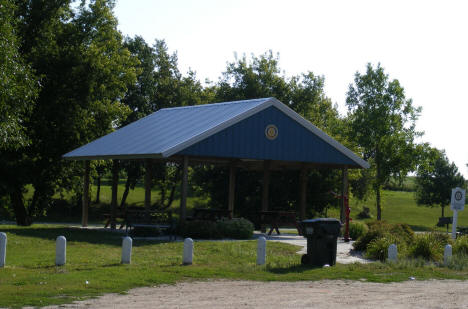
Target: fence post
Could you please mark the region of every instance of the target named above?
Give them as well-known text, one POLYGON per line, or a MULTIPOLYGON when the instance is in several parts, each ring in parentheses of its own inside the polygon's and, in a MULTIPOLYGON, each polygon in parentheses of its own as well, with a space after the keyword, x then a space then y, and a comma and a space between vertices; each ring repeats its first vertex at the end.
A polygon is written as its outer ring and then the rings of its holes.
POLYGON ((449 244, 448 243, 445 247, 444 252, 444 265, 446 266, 451 262, 452 258, 452 246, 449 244))
POLYGON ((132 245, 132 238, 127 236, 128 237, 124 237, 122 243, 122 248, 121 263, 124 264, 129 264, 131 263, 132 245))
POLYGON ((397 248, 396 244, 391 244, 388 249, 388 260, 392 262, 396 262, 397 260, 397 248))
POLYGON ((65 265, 66 261, 66 238, 63 236, 58 236, 56 240, 56 257, 55 262, 56 266, 60 266, 65 265))
POLYGON ((266 262, 266 238, 262 236, 258 238, 257 255, 257 265, 264 265, 266 262))
POLYGON ((5 233, 1 232, 0 235, 0 267, 4 267, 5 266, 6 256, 7 235, 5 233))
POLYGON ((184 240, 183 253, 183 265, 191 265, 193 261, 193 241, 191 238, 187 238, 184 240))

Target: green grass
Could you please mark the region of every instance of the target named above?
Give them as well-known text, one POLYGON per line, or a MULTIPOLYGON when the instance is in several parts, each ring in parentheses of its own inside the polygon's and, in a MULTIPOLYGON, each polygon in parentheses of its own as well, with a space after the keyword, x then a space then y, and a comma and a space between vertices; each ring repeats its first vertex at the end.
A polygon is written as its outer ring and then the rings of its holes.
MULTIPOLYGON (((425 231, 435 229, 441 231, 445 231, 446 227, 436 227, 436 223, 441 215, 441 207, 432 207, 418 206, 415 201, 413 192, 393 191, 382 190, 382 219, 390 223, 405 223, 409 225, 416 231, 425 231)), ((353 220, 362 221, 357 219, 357 214, 361 211, 363 206, 369 207, 374 220, 376 217, 375 199, 371 198, 367 201, 361 201, 352 198, 350 202, 351 212, 350 216, 353 220)), ((458 226, 468 226, 468 209, 458 212, 458 226)), ((330 209, 327 216, 339 218, 339 213, 337 209, 330 209)), ((445 209, 445 216, 452 216, 453 214, 448 205, 445 209)), ((451 231, 451 224, 448 230, 451 231)))
POLYGON ((366 280, 376 282, 404 281, 411 276, 421 280, 432 278, 466 279, 468 274, 468 270, 457 270, 422 264, 416 265, 410 263, 394 265, 378 263, 362 265, 355 264, 324 268, 310 268, 301 266, 297 246, 273 242, 267 244, 267 266, 256 266, 256 241, 216 242, 195 242, 194 251, 194 264, 190 266, 181 266, 182 248, 183 244, 179 242, 152 242, 135 240, 131 265, 120 265, 121 243, 121 234, 99 231, 76 229, 54 225, 34 225, 27 228, 3 225, 0 230, 7 233, 8 241, 6 266, 0 270, 0 307, 43 306, 50 304, 60 304, 95 296, 109 292, 123 293, 131 288, 142 286, 152 286, 160 284, 171 284, 182 281, 214 279, 277 281, 336 279, 366 280), (54 266, 55 240, 58 235, 64 235, 67 239, 67 265, 60 267, 54 266))

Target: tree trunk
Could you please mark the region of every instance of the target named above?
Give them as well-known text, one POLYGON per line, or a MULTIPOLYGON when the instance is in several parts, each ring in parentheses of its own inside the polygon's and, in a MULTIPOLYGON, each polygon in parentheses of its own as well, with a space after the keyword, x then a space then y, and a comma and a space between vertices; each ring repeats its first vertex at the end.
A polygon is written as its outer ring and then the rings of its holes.
POLYGON ((100 203, 100 197, 101 181, 101 174, 98 174, 97 181, 97 187, 95 203, 97 204, 100 203))
POLYGON ((124 210, 124 206, 126 202, 127 197, 129 192, 131 180, 131 177, 129 176, 127 176, 127 178, 125 186, 125 190, 124 190, 120 206, 120 210, 122 211, 124 210))
POLYGON ((381 197, 380 186, 377 186, 376 190, 376 194, 377 212, 377 220, 381 221, 381 197))
POLYGON ((442 213, 442 217, 444 217, 444 210, 445 206, 441 206, 442 211, 441 209, 442 213))
POLYGON ((23 198, 23 196, 21 190, 15 188, 13 192, 10 193, 10 197, 15 215, 17 225, 24 226, 29 226, 32 222, 31 218, 28 216, 27 211, 24 205, 23 198))

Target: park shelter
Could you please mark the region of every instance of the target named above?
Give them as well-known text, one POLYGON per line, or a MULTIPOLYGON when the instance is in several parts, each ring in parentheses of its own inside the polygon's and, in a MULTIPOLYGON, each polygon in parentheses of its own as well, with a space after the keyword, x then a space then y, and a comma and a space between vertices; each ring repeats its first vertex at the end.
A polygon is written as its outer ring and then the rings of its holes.
MULTIPOLYGON (((186 201, 189 164, 215 164, 228 166, 230 171, 229 183, 228 210, 233 213, 235 198, 235 174, 238 167, 263 170, 262 210, 268 210, 268 189, 271 170, 292 169, 300 170, 301 185, 299 214, 303 220, 305 214, 307 171, 312 168, 322 167, 343 169, 343 197, 347 191, 347 169, 352 168, 369 168, 368 163, 278 100, 274 98, 257 99, 162 109, 70 152, 62 156, 66 159, 85 161, 83 205, 83 214, 82 225, 87 226, 87 209, 89 202, 89 160, 115 159, 113 160, 138 159, 144 160, 148 167, 155 160, 180 162, 183 167, 180 210, 180 221, 184 221, 186 217, 186 201)), ((151 174, 145 176, 145 207, 149 207, 151 199, 151 174)), ((111 208, 115 214, 116 204, 117 188, 113 188, 111 208)))

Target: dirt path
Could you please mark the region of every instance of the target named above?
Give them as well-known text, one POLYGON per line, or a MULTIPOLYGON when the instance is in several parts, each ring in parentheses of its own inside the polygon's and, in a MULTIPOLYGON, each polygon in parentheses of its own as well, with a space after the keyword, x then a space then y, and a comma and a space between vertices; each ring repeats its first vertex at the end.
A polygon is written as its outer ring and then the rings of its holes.
POLYGON ((98 298, 61 306, 63 308, 328 308, 408 308, 468 308, 468 282, 449 280, 411 281, 386 284, 354 281, 330 280, 310 282, 278 282, 222 281, 183 283, 175 285, 164 285, 157 287, 138 288, 129 291, 127 295, 108 294, 98 298))

